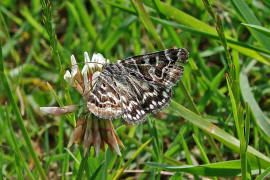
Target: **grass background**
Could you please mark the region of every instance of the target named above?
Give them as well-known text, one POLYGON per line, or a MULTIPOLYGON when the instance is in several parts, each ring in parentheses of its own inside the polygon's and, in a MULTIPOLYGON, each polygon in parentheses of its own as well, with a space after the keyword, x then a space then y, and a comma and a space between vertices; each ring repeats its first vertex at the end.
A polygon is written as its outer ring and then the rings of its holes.
POLYGON ((198 179, 203 177, 214 178, 233 178, 240 176, 244 179, 265 179, 270 171, 269 145, 270 135, 269 109, 270 105, 270 44, 269 31, 270 3, 266 0, 247 0, 203 1, 199 0, 169 1, 150 0, 84 1, 54 1, 50 3, 46 0, 34 0, 27 2, 12 0, 0 1, 0 38, 2 43, 0 61, 0 179, 118 179, 198 179), (78 62, 83 62, 83 54, 86 50, 89 53, 99 52, 112 61, 135 55, 166 49, 173 47, 186 47, 190 53, 189 63, 185 67, 185 72, 181 82, 174 88, 174 95, 170 106, 160 113, 149 118, 144 124, 129 126, 119 119, 113 122, 118 133, 125 146, 120 157, 108 149, 95 158, 93 149, 87 158, 81 156, 82 148, 75 146, 69 149, 66 148, 77 118, 77 112, 69 116, 51 117, 41 113, 38 107, 77 104, 84 103, 80 95, 63 80, 64 71, 70 67, 70 55, 74 54, 78 62))

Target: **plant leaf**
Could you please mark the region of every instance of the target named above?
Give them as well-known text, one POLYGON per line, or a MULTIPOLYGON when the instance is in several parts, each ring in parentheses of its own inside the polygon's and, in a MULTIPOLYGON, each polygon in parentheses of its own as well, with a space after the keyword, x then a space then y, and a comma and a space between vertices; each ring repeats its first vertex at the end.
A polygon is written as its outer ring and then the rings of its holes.
MULTIPOLYGON (((167 171, 178 172, 183 172, 190 173, 194 175, 209 176, 214 176, 223 177, 236 176, 241 175, 241 161, 239 160, 234 160, 230 161, 220 162, 215 163, 200 165, 194 165, 174 166, 165 164, 161 164, 152 162, 146 163, 150 166, 151 166, 167 170, 167 171)), ((251 164, 251 169, 255 171, 258 167, 251 164)))
MULTIPOLYGON (((250 24, 259 25, 261 25, 260 21, 257 18, 253 12, 245 2, 246 1, 240 0, 231 0, 236 10, 240 13, 244 20, 246 22, 250 24)), ((270 40, 269 36, 266 36, 260 32, 254 29, 250 29, 251 34, 267 49, 269 50, 270 48, 270 40)))
POLYGON ((262 33, 267 36, 270 36, 270 29, 265 28, 261 26, 252 24, 248 24, 242 23, 242 25, 244 25, 248 27, 250 27, 257 30, 258 31, 262 33))
POLYGON ((246 73, 242 71, 240 74, 240 86, 241 92, 245 101, 249 103, 250 108, 253 113, 254 117, 254 119, 258 125, 267 136, 270 137, 270 122, 264 114, 260 108, 258 104, 255 99, 250 87, 246 73))
MULTIPOLYGON (((202 129, 202 130, 222 143, 223 143, 228 147, 237 152, 240 152, 240 144, 239 140, 234 137, 220 128, 210 122, 198 115, 189 110, 183 106, 172 100, 171 104, 170 105, 170 110, 181 117, 182 117, 190 122, 196 126, 202 129)), ((266 168, 269 167, 270 163, 270 159, 249 145, 247 149, 248 158, 254 162, 256 164, 261 163, 259 164, 262 168, 266 168)))

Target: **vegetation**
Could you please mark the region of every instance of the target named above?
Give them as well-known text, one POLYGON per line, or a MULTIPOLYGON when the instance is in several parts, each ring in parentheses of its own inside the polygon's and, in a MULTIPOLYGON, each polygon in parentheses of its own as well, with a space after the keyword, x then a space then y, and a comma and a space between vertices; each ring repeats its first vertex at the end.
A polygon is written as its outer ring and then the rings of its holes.
POLYGON ((28 2, 10 0, 0 1, 0 78, 0 179, 137 179, 199 179, 205 177, 216 179, 223 178, 262 179, 266 178, 270 172, 270 123, 269 119, 270 111, 270 31, 269 27, 270 3, 266 0, 195 0, 171 1, 147 0, 83 1, 79 0, 65 1, 32 0, 28 2), (49 116, 41 112, 39 107, 50 106, 63 106, 85 103, 81 95, 64 80, 65 71, 71 68, 70 57, 73 53, 81 69, 84 61, 83 55, 85 51, 92 55, 95 51, 101 53, 112 62, 131 56, 165 49, 172 47, 183 47, 188 49, 190 54, 183 78, 174 88, 174 95, 169 106, 160 113, 150 116, 145 123, 134 126, 128 125, 120 119, 113 120, 114 127, 125 148, 120 148, 122 157, 105 146, 105 152, 100 151, 96 156, 93 147, 85 157, 83 147, 76 145, 66 148, 82 108, 75 112, 64 116, 49 116))

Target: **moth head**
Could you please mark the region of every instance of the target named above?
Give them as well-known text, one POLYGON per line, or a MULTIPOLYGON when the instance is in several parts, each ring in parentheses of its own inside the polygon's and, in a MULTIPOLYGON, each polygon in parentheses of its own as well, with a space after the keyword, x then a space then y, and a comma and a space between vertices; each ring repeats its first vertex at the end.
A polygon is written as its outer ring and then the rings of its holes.
POLYGON ((102 71, 105 64, 109 63, 109 60, 104 58, 102 54, 98 53, 94 53, 91 59, 90 59, 88 54, 86 51, 84 54, 84 65, 81 72, 80 70, 77 62, 74 55, 71 56, 71 72, 67 70, 64 76, 64 78, 70 85, 74 87, 78 90, 80 94, 85 94, 85 92, 89 92, 92 89, 95 82, 99 76, 100 72, 102 71))

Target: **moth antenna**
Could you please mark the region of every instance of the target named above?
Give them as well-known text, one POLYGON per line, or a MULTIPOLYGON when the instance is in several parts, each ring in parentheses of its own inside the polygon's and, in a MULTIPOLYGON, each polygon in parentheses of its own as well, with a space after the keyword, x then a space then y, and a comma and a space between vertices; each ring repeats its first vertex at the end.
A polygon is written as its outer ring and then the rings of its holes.
POLYGON ((78 65, 91 63, 96 64, 105 65, 103 63, 93 62, 82 62, 78 63, 75 64, 71 65, 70 65, 66 67, 66 70, 71 68, 73 66, 78 65))

